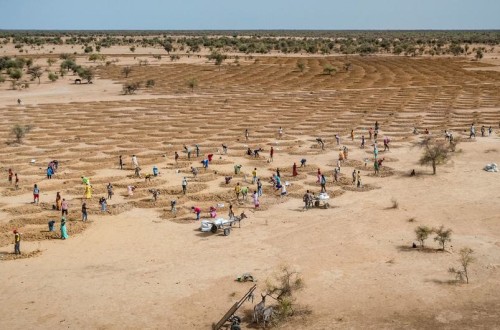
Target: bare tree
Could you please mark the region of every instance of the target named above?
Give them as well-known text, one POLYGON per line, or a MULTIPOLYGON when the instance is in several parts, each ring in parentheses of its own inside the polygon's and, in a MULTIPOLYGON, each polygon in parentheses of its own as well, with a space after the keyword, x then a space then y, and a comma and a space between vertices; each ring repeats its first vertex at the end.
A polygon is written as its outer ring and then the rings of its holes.
POLYGON ((449 272, 455 275, 457 279, 458 280, 463 281, 465 278, 467 285, 469 282, 468 269, 470 264, 475 261, 475 259, 472 255, 474 252, 471 248, 465 247, 460 250, 460 254, 459 261, 461 265, 461 269, 456 269, 453 267, 449 268, 449 272))
POLYGON ((122 71, 122 72, 125 76, 125 78, 128 78, 129 74, 133 71, 131 67, 127 66, 123 68, 122 71))
POLYGON ((294 312, 294 306, 296 299, 294 294, 304 288, 304 283, 300 273, 286 265, 283 265, 273 278, 266 281, 268 295, 275 299, 278 303, 277 310, 275 315, 278 320, 284 320, 288 317, 293 316, 294 312))

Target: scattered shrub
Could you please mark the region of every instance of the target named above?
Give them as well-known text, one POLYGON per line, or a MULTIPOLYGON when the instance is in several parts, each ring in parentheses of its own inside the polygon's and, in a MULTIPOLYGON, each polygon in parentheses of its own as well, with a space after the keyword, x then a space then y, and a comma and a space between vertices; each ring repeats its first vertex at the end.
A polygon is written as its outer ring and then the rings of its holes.
POLYGON ((22 143, 23 138, 27 135, 26 134, 30 132, 32 128, 32 126, 28 125, 22 126, 18 124, 17 124, 13 127, 12 132, 16 138, 16 142, 18 143, 22 143))
POLYGON ((455 269, 454 267, 450 267, 448 271, 456 276, 456 279, 463 282, 465 278, 465 280, 468 285, 469 281, 468 270, 470 264, 475 261, 475 259, 472 255, 474 251, 471 248, 465 247, 460 250, 460 255, 459 260, 461 268, 462 269, 455 269))
POLYGON ((49 80, 53 82, 54 82, 60 77, 54 73, 50 72, 49 71, 48 78, 49 80))

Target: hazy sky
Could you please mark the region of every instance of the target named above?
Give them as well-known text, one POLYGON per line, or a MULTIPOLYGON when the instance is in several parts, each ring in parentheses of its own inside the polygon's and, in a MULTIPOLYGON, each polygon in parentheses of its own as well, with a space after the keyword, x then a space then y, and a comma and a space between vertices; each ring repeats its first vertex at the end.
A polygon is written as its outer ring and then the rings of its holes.
POLYGON ((241 29, 500 29, 500 0, 306 0, 158 0, 0 0, 0 29, 241 29))

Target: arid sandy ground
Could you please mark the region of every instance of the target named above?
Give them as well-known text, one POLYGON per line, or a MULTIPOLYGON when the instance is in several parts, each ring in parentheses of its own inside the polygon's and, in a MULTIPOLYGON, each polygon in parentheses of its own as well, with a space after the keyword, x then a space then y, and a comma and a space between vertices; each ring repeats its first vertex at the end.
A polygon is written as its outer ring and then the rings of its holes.
MULTIPOLYGON (((129 79, 120 74, 125 58, 115 65, 98 67, 95 84, 74 85, 72 74, 54 82, 32 83, 28 90, 12 91, 7 83, 0 85, 0 160, 0 275, 0 328, 83 328, 118 329, 153 328, 172 329, 209 328, 252 284, 235 282, 234 278, 248 271, 258 278, 259 293, 265 288, 265 280, 283 263, 300 270, 307 286, 298 296, 298 302, 312 311, 310 315, 293 318, 282 327, 289 329, 377 328, 496 328, 500 322, 500 227, 500 174, 482 171, 485 163, 499 162, 500 82, 496 60, 479 63, 464 59, 435 58, 353 57, 307 58, 304 73, 296 70, 297 57, 262 57, 228 60, 220 70, 205 60, 196 58, 174 63, 150 59, 150 66, 134 66, 129 79), (412 145, 422 137, 411 134, 414 126, 440 136, 445 128, 464 138, 450 162, 438 168, 437 176, 430 175, 432 169, 416 165, 422 151, 412 145), (189 207, 200 206, 206 219, 209 205, 226 204, 218 213, 226 217, 230 200, 238 213, 244 210, 249 217, 227 237, 200 233, 189 207), (415 240, 414 229, 420 225, 452 228, 452 241, 446 252, 408 249, 415 240), (371 142, 360 150, 360 138, 378 119, 382 135, 391 137, 391 151, 380 153, 386 160, 380 177, 373 176, 371 142), (233 190, 255 166, 265 185, 260 211, 254 211, 251 202, 237 204, 233 190), (303 211, 302 196, 306 189, 320 192, 316 180, 317 167, 326 173, 332 208, 303 211), (69 240, 58 240, 59 234, 47 232, 47 220, 59 220, 59 213, 51 210, 57 190, 70 202, 69 240), (458 265, 458 251, 465 246, 473 248, 477 261, 471 265, 471 284, 454 284, 447 268, 458 265), (89 224, 80 222, 81 175, 89 176, 96 192, 90 202, 89 224), (349 149, 349 160, 342 165, 342 181, 332 185, 333 168, 339 153, 334 137, 338 132, 349 149), (280 199, 267 180, 278 166, 285 180, 291 182, 288 197, 280 199), (200 157, 188 161, 181 146, 199 144, 203 155, 216 154, 207 172, 201 168, 200 157), (130 156, 136 153, 144 175, 156 164, 162 174, 148 183, 133 177, 130 156), (121 83, 155 79, 155 87, 131 96, 121 95, 121 83), (35 256, 13 260, 13 228, 23 232, 22 252, 42 251, 35 256), (34 125, 22 145, 12 144, 11 129, 17 123, 34 125), (107 214, 100 214, 97 199, 105 194, 107 182, 112 182, 116 190, 107 214), (323 76, 322 67, 327 61, 339 68, 349 61, 353 70, 323 76), (45 178, 46 164, 53 159, 60 160, 60 170, 51 181, 45 178), (9 167, 20 175, 21 188, 16 190, 6 182, 9 167), (352 168, 360 169, 365 188, 350 186, 352 168), (242 164, 243 173, 234 177, 230 185, 224 185, 224 176, 233 174, 233 164, 242 164), (291 165, 307 157, 308 166, 292 178, 291 165), (31 205, 33 183, 41 188, 41 205, 31 205), (257 160, 244 155, 247 147, 266 149, 257 160), (471 142, 465 138, 471 122, 475 122, 479 137, 471 142), (177 198, 179 210, 175 219, 168 210, 171 199, 177 198), (480 138, 480 126, 493 126, 493 136, 480 138), (181 196, 181 177, 189 178, 188 196, 181 196), (150 188, 159 188, 162 193, 156 204, 151 201, 150 188), (325 152, 318 148, 314 139, 319 135, 327 141, 325 152), (193 77, 200 83, 192 92, 186 85, 186 80, 193 77), (276 149, 274 163, 266 162, 271 144, 276 149), (124 155, 126 170, 118 170, 118 155, 124 155), (201 173, 195 181, 188 168, 198 166, 201 173), (138 186, 133 197, 126 196, 127 185, 138 186), (219 155, 222 142, 229 146, 229 155, 219 155), (173 151, 179 151, 182 159, 175 165, 173 151), (277 140, 278 127, 284 127, 284 138, 277 140), (399 201, 399 208, 391 209, 391 198, 399 201), (249 141, 243 140, 246 127, 251 132, 249 141), (407 176, 411 169, 417 170, 418 177, 407 176), (17 98, 23 99, 23 106, 15 105, 17 98), (355 140, 349 138, 354 128, 355 140)), ((253 306, 247 302, 241 312, 246 316, 253 306)), ((431 237, 426 243, 434 249, 438 246, 431 237)), ((87 59, 79 58, 80 64, 89 65, 87 59)))

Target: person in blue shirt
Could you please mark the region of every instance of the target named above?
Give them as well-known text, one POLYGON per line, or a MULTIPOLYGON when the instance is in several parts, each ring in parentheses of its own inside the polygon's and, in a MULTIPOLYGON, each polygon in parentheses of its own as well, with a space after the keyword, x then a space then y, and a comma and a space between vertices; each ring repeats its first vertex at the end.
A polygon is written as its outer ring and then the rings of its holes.
POLYGON ((47 173, 46 171, 47 175, 47 178, 50 179, 51 179, 52 175, 53 175, 53 171, 52 167, 48 166, 50 167, 47 167, 47 173))

